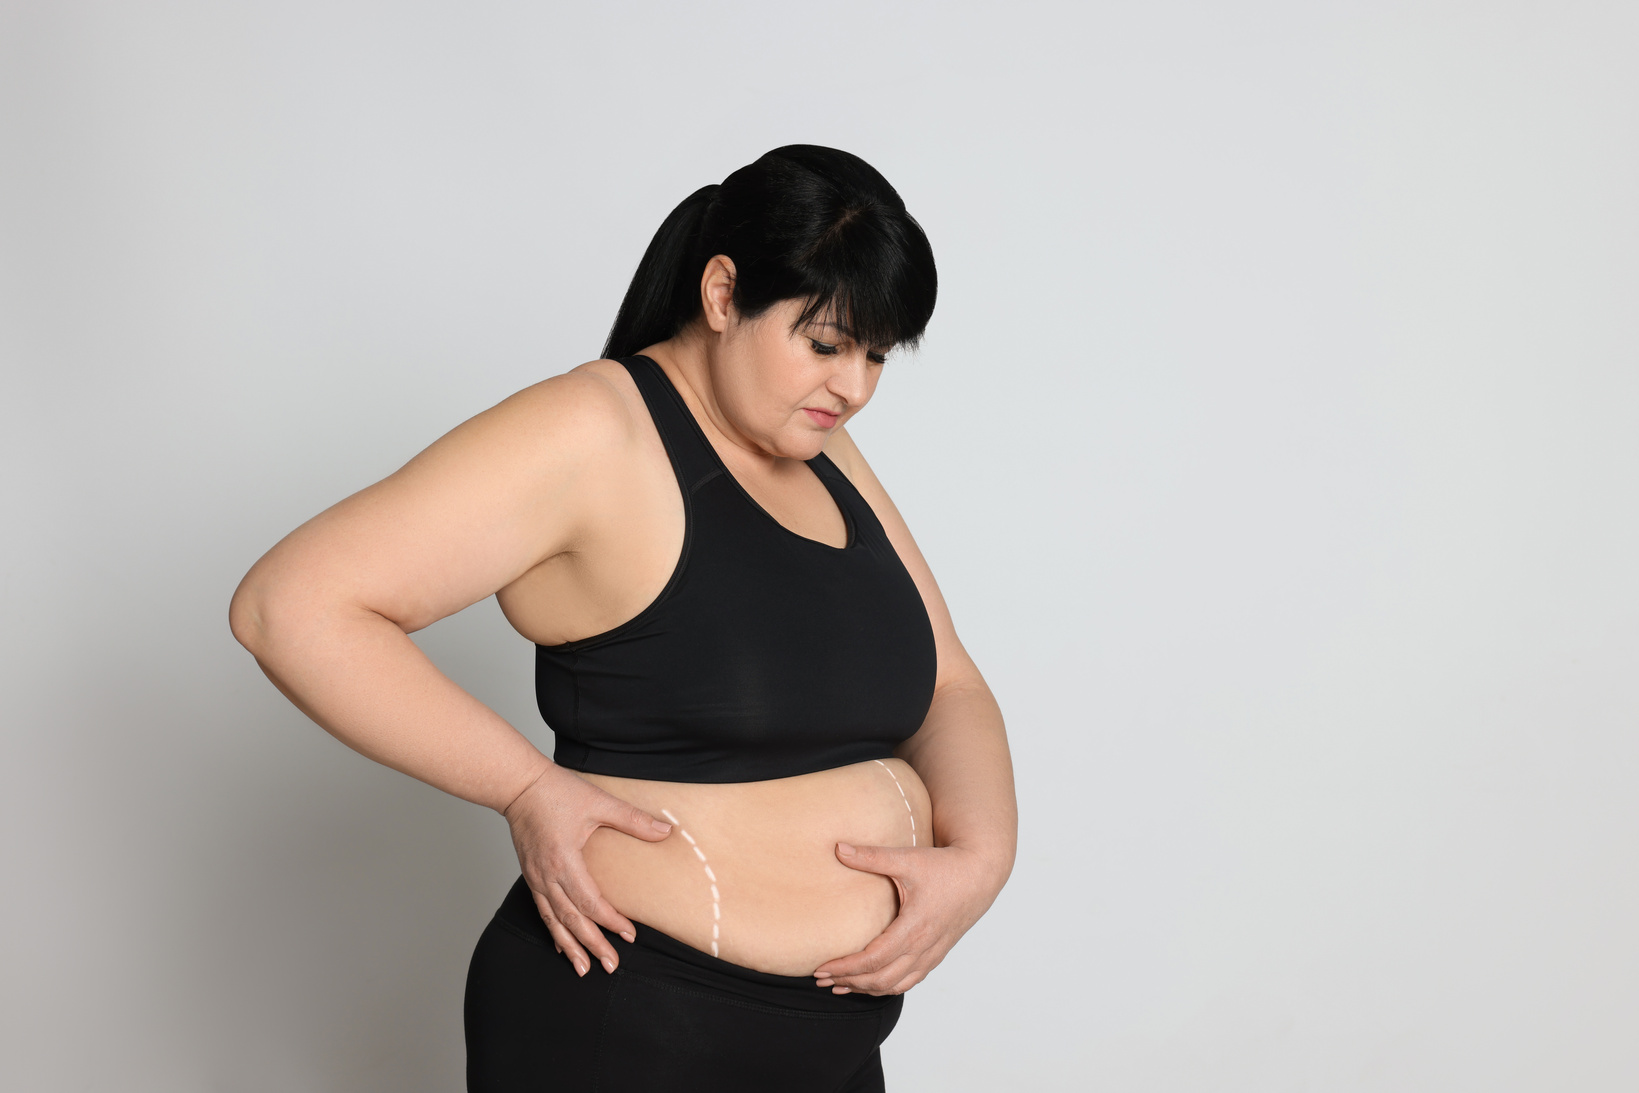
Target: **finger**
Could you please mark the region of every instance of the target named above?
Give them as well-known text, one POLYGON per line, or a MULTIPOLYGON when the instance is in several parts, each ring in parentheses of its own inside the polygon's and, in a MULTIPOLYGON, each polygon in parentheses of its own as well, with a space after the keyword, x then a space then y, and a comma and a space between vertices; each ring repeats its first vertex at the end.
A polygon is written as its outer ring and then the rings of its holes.
POLYGON ((905 875, 912 867, 918 849, 903 847, 859 846, 838 842, 835 851, 837 859, 849 868, 897 878, 905 875))
POLYGON ((890 993, 899 994, 905 993, 924 980, 932 969, 919 967, 913 969, 903 980, 892 988, 890 993))
POLYGON ((607 795, 606 807, 597 817, 598 823, 646 841, 657 842, 667 838, 672 828, 671 824, 611 795, 607 795))
POLYGON ((821 987, 828 985, 849 987, 856 990, 879 992, 903 978, 909 968, 915 965, 922 954, 912 952, 902 952, 873 970, 854 974, 834 974, 826 977, 830 982, 820 982, 821 987))
POLYGON ((880 996, 890 994, 901 993, 912 985, 912 976, 917 982, 921 977, 918 973, 918 954, 905 954, 874 974, 847 978, 836 982, 832 988, 833 993, 861 993, 880 996))
POLYGON ((813 974, 818 978, 838 978, 872 973, 886 966, 913 947, 910 943, 910 930, 897 919, 889 928, 872 940, 862 951, 828 961, 817 968, 813 974))
POLYGON ((554 920, 548 927, 553 937, 555 949, 570 959, 572 965, 579 976, 585 976, 591 967, 591 959, 569 931, 554 920))
POLYGON ((547 898, 532 890, 532 895, 538 911, 550 934, 558 951, 567 957, 576 971, 577 975, 584 976, 590 967, 590 959, 568 930, 559 922, 547 898))
POLYGON ((629 942, 635 941, 635 926, 605 899, 596 884, 584 869, 579 869, 559 877, 557 883, 580 912, 592 921, 618 934, 629 942))
POLYGON ((548 896, 553 911, 564 928, 607 972, 612 973, 618 964, 618 956, 595 922, 584 914, 559 884, 554 883, 549 887, 548 896))

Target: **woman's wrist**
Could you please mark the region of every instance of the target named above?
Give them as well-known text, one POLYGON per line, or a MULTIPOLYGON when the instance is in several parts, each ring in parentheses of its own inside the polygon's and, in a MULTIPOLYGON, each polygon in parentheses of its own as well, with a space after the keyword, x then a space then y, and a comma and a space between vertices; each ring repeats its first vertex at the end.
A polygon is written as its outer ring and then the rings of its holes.
POLYGON ((491 807, 510 822, 512 809, 522 799, 555 769, 556 765, 544 755, 539 755, 539 761, 532 770, 527 772, 515 792, 511 793, 504 801, 491 807))

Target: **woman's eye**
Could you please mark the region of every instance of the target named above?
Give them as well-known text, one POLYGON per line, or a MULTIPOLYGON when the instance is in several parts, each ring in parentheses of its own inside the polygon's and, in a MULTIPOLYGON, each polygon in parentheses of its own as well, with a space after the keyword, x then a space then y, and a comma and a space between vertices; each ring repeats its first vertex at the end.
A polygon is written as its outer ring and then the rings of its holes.
POLYGON ((886 354, 872 353, 867 353, 867 359, 875 364, 882 365, 886 363, 886 354))
POLYGON ((838 351, 838 347, 836 345, 824 343, 810 337, 811 346, 815 352, 823 356, 835 355, 838 351))

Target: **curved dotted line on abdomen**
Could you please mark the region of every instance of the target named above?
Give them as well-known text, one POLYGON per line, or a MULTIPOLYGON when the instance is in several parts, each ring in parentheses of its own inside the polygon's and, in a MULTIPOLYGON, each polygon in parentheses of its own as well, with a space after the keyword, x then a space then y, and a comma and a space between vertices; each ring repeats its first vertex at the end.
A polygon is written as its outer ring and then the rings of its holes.
POLYGON ((893 771, 886 763, 880 760, 873 760, 886 771, 899 791, 909 815, 913 848, 917 845, 917 838, 914 812, 902 785, 893 771))
POLYGON ((706 857, 693 838, 671 812, 661 809, 661 815, 678 828, 679 832, 692 848, 694 853, 702 865, 709 883, 712 902, 712 927, 711 956, 719 957, 720 918, 720 895, 715 875, 708 862, 706 857))

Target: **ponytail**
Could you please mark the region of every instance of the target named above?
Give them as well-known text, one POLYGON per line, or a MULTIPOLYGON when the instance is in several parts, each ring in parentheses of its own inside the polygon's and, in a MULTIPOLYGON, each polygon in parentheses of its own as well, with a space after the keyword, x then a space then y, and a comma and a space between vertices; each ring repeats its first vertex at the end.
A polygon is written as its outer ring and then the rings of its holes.
POLYGON ((792 329, 819 316, 842 326, 858 342, 871 346, 915 345, 931 317, 937 293, 936 269, 927 238, 891 185, 871 166, 850 153, 811 145, 792 145, 773 150, 716 184, 695 191, 669 214, 649 244, 622 303, 602 352, 608 358, 627 356, 676 336, 701 313, 700 281, 707 259, 721 253, 736 263, 733 303, 741 318, 754 319, 782 300, 801 300, 805 306, 792 329))
POLYGON ((702 223, 721 185, 709 184, 692 193, 668 215, 652 239, 634 275, 602 351, 603 358, 627 357, 650 345, 667 340, 679 332, 698 310, 698 278, 707 256, 698 255, 702 223))

